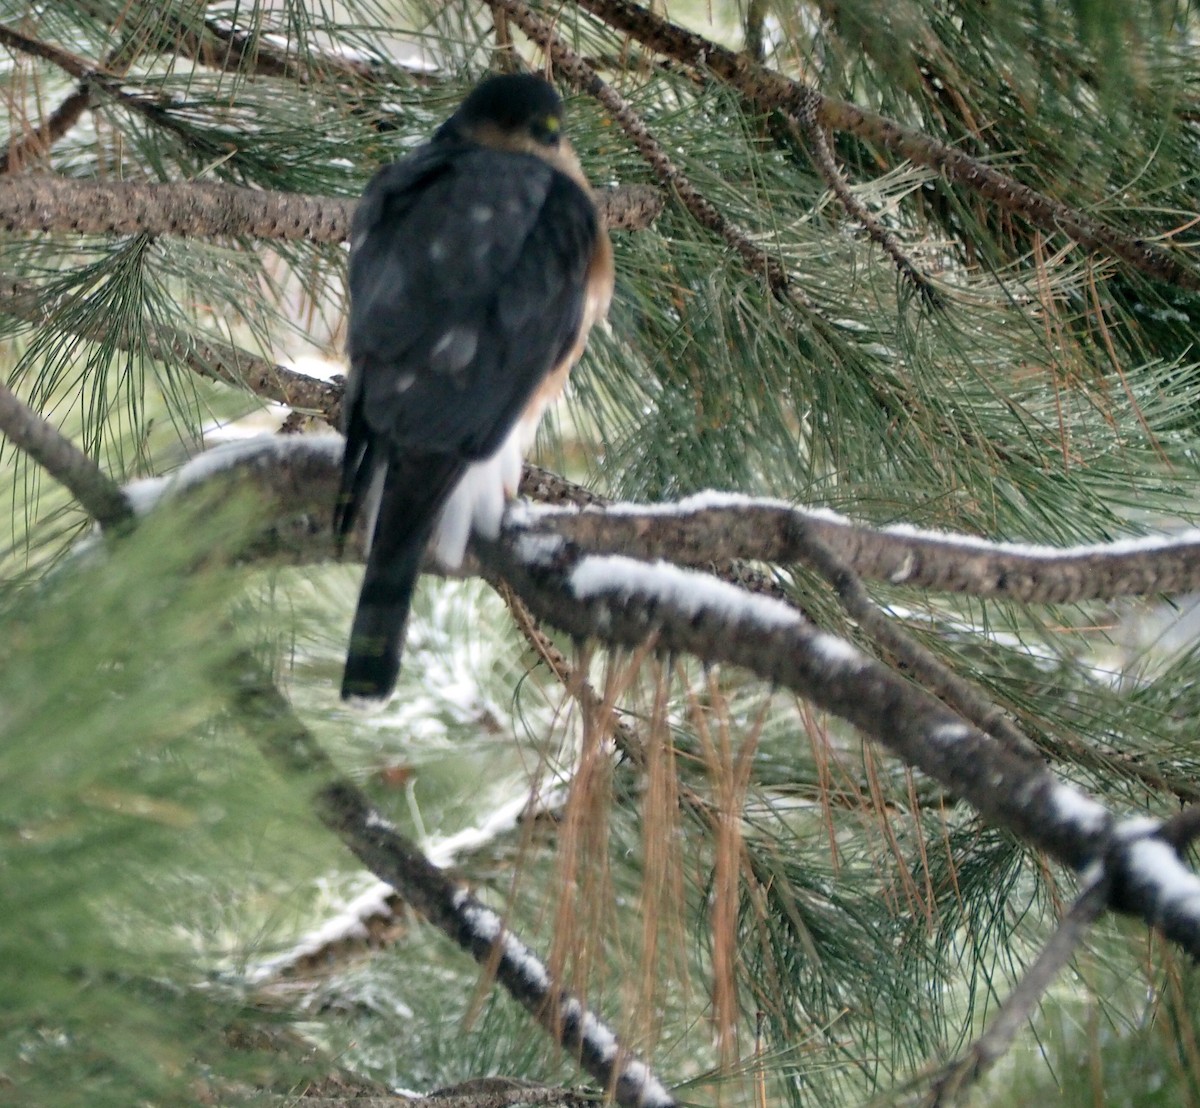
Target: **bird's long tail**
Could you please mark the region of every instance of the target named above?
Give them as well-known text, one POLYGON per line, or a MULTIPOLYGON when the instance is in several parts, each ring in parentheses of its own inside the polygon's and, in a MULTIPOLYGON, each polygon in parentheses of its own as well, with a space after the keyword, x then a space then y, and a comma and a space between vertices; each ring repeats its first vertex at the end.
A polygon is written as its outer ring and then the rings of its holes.
POLYGON ((364 706, 380 706, 390 698, 398 677, 408 614, 425 549, 442 504, 461 473, 462 462, 440 454, 415 457, 391 460, 384 483, 366 568, 352 627, 341 692, 342 699, 364 706))

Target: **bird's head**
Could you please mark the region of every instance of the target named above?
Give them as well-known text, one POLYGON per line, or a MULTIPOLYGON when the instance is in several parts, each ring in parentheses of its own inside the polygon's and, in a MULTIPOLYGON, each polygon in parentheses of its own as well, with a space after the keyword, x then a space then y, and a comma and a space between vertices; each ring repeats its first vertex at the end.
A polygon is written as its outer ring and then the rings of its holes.
POLYGON ((564 145, 562 101, 552 85, 540 77, 526 74, 507 74, 487 78, 474 88, 457 110, 440 128, 436 137, 440 140, 468 141, 495 148, 529 153, 549 158, 564 145))

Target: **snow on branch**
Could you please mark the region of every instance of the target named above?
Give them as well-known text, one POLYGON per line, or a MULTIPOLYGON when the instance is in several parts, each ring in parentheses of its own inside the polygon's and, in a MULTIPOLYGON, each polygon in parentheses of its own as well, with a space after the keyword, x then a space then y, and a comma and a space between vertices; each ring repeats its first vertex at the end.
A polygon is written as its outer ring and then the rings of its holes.
POLYGON ((611 504, 582 511, 570 508, 526 508, 509 516, 509 527, 515 531, 557 535, 593 552, 619 553, 642 559, 664 557, 680 564, 699 566, 739 559, 787 564, 808 561, 810 542, 820 542, 863 578, 929 590, 1006 598, 1034 603, 1062 603, 1127 596, 1191 591, 1200 588, 1200 530, 1070 547, 994 542, 968 535, 917 529, 903 524, 873 529, 826 509, 807 509, 777 500, 706 491, 672 504, 611 504))
MULTIPOLYGON (((872 528, 827 510, 797 507, 782 501, 708 491, 671 504, 589 504, 584 508, 547 507, 519 502, 510 507, 502 535, 507 546, 570 543, 590 553, 623 555, 641 561, 662 559, 681 566, 708 566, 740 560, 786 564, 805 561, 812 539, 822 544, 863 578, 923 589, 1046 604, 1200 590, 1200 530, 1070 547, 991 542, 977 537, 898 526, 872 528)), ((129 487, 136 501, 203 483, 225 470, 245 476, 271 497, 279 513, 266 521, 258 554, 308 562, 329 554, 327 509, 336 493, 342 438, 334 434, 298 436, 260 436, 199 454, 172 477, 129 487), (282 534, 279 523, 302 513, 308 520, 302 541, 282 534)), ((570 493, 538 471, 523 487, 560 502, 570 493)))
POLYGON ((752 595, 697 571, 614 556, 588 555, 573 544, 520 542, 486 547, 480 556, 512 582, 538 616, 578 637, 599 639, 614 645, 638 646, 652 636, 661 650, 690 653, 710 663, 738 664, 771 684, 783 686, 854 724, 902 758, 971 803, 992 822, 1011 828, 1078 869, 1094 859, 1109 819, 1103 809, 1058 782, 1038 762, 1011 754, 928 695, 841 639, 817 629, 785 603, 752 595))
POLYGON ((500 917, 421 851, 376 809, 356 783, 341 774, 271 679, 250 654, 242 654, 230 669, 230 693, 240 710, 238 718, 272 761, 290 774, 315 780, 314 805, 320 819, 374 875, 395 889, 403 899, 490 973, 554 1040, 624 1108, 672 1108, 678 1102, 643 1061, 619 1041, 615 1033, 579 1000, 556 982, 548 966, 505 925, 500 917))
POLYGON ((524 538, 485 546, 479 553, 489 566, 506 577, 538 616, 577 636, 635 648, 651 638, 659 648, 741 666, 774 685, 781 685, 847 722, 972 805, 991 824, 1009 829, 1078 872, 1100 864, 1111 881, 1110 907, 1135 914, 1195 955, 1200 954, 1200 880, 1182 866, 1172 846, 1159 840, 1118 835, 1114 816, 1100 803, 1058 779, 1038 760, 1021 756, 968 723, 930 695, 844 641, 814 628, 784 603, 750 594, 699 572, 661 562, 650 564, 620 556, 589 554, 562 540, 524 538))
MULTIPOLYGON (((808 520, 831 529, 821 537, 860 572, 910 554, 907 582, 925 585, 970 577, 950 569, 954 557, 1014 567, 1040 586, 1018 594, 1063 599, 1064 584, 1045 586, 1064 565, 1138 562, 1138 572, 1122 576, 1143 591, 1167 591, 1189 577, 1177 569, 1195 560, 1197 535, 1058 550, 997 544, 900 528, 872 531, 830 513, 801 511, 780 503, 708 494, 677 505, 574 511, 515 507, 497 543, 476 543, 475 554, 489 573, 505 577, 535 615, 575 636, 632 648, 652 641, 660 650, 689 653, 708 663, 735 664, 847 721, 899 758, 972 805, 989 824, 1009 829, 1078 872, 1100 864, 1111 881, 1109 907, 1137 914, 1194 954, 1200 954, 1200 882, 1178 860, 1179 845, 1162 829, 1142 827, 1137 839, 1103 805, 1055 777, 1036 757, 1003 745, 889 667, 814 626, 784 601, 755 594, 674 562, 592 551, 619 548, 682 552, 677 560, 709 563, 754 552, 749 537, 740 546, 722 542, 721 534, 774 518, 780 535, 808 520), (579 541, 564 536, 579 525, 579 541)), ((341 442, 334 436, 292 436, 243 441, 199 456, 169 483, 139 484, 126 491, 140 512, 169 494, 235 475, 269 495, 262 535, 240 556, 312 561, 330 556, 329 521, 336 485, 341 442)), ((993 577, 992 595, 1007 595, 1002 582, 993 577)))

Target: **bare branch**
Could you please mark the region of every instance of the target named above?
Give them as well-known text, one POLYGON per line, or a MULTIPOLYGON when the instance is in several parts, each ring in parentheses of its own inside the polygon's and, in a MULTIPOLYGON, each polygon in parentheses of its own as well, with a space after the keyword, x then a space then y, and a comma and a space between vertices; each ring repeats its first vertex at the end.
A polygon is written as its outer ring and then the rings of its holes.
POLYGON ((987 1029, 962 1056, 941 1070, 932 1082, 929 1095, 921 1102, 930 1108, 956 1103, 1011 1047, 1018 1033, 1031 1018, 1042 997, 1082 942, 1088 929, 1104 911, 1108 894, 1107 880, 1101 877, 1088 886, 1078 898, 1017 986, 1005 1001, 987 1029))
MULTIPOLYGON (((163 363, 178 363, 207 378, 248 390, 267 400, 319 415, 336 427, 340 417, 342 390, 340 385, 313 378, 216 339, 185 332, 166 333, 158 325, 138 337, 139 348, 163 363)), ((0 274, 0 312, 39 326, 55 324, 56 304, 47 302, 35 285, 0 274)), ((111 341, 117 348, 130 349, 133 339, 120 333, 114 335, 98 320, 93 327, 76 333, 92 342, 111 341)))
POLYGON ((1200 804, 1192 804, 1163 824, 1159 836, 1178 852, 1187 849, 1200 835, 1200 804))
POLYGON ((861 628, 903 665, 923 686, 982 730, 1004 744, 1008 750, 1021 757, 1036 760, 1041 757, 1032 743, 1008 716, 973 683, 960 677, 902 629, 898 622, 888 617, 871 599, 857 574, 810 532, 800 532, 808 552, 803 560, 818 570, 833 586, 847 613, 858 622, 861 628))
POLYGON ((204 236, 245 236, 265 239, 339 243, 347 238, 355 200, 264 191, 228 185, 194 182, 155 184, 126 181, 82 181, 45 175, 21 175, 0 180, 0 227, 9 232, 71 232, 91 234, 134 234, 204 236))
POLYGON ((126 495, 95 463, 52 425, 31 409, 4 384, 0 382, 0 431, 14 444, 41 465, 73 494, 85 511, 104 529, 114 529, 129 524, 135 516, 126 495))
POLYGON ((809 153, 822 178, 851 218, 859 222, 873 241, 891 258, 897 270, 931 307, 941 307, 944 299, 931 280, 904 252, 897 238, 851 190, 835 158, 824 128, 817 118, 817 105, 813 102, 811 111, 797 112, 795 116, 784 116, 786 130, 791 142, 801 143, 806 139, 809 153))
POLYGON ((43 41, 15 28, 0 24, 0 44, 12 51, 35 57, 54 65, 78 80, 85 81, 110 79, 116 81, 116 75, 107 72, 104 67, 57 46, 43 41))
POLYGON ((91 103, 91 90, 86 84, 82 84, 65 98, 43 123, 27 133, 10 136, 7 148, 0 153, 0 174, 7 174, 21 170, 29 160, 44 156, 55 142, 69 132, 91 103))
MULTIPOLYGON (((86 181, 32 174, 0 177, 0 229, 10 232, 68 232, 88 234, 140 234, 203 237, 249 237, 269 240, 338 243, 346 241, 357 200, 277 192, 207 182, 151 183, 124 181, 86 181)), ((642 184, 597 191, 597 205, 613 230, 639 230, 648 227, 661 210, 664 199, 658 191, 642 184)))

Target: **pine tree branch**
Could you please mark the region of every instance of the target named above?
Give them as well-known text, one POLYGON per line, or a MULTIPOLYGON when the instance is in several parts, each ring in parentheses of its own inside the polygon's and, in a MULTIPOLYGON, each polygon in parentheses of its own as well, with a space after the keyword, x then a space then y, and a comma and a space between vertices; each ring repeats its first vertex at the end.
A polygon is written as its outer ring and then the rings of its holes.
POLYGON ((1157 245, 1109 227, 1077 209, 1045 195, 961 151, 881 115, 822 94, 662 18, 631 0, 577 0, 578 5, 615 29, 629 35, 648 48, 689 65, 707 69, 730 84, 763 111, 779 110, 798 117, 811 110, 822 126, 877 145, 915 164, 925 166, 1005 209, 1018 214, 1049 235, 1065 233, 1087 249, 1116 257, 1148 275, 1190 289, 1200 288, 1200 273, 1157 245))
POLYGON ((315 776, 322 781, 313 796, 318 816, 375 875, 394 887, 415 909, 492 974, 570 1056, 622 1105, 632 1108, 670 1108, 677 1103, 646 1066, 622 1047, 613 1032, 552 978, 546 965, 505 926, 499 916, 431 862, 377 810, 357 785, 340 774, 285 698, 252 656, 241 655, 229 677, 240 719, 269 757, 291 775, 315 776))
MULTIPOLYGON (((319 415, 335 427, 339 424, 342 394, 340 385, 310 377, 227 343, 193 333, 165 333, 161 327, 149 328, 138 340, 138 348, 164 364, 179 364, 204 377, 232 386, 246 389, 267 400, 319 415)), ((34 285, 0 273, 0 313, 40 326, 56 326, 56 305, 48 302, 34 285)), ((102 322, 98 321, 85 331, 74 332, 93 342, 111 341, 117 348, 130 349, 134 343, 121 333, 114 335, 102 322)))
POLYGON ((340 81, 354 86, 391 84, 394 69, 402 69, 413 82, 432 83, 446 78, 424 64, 409 63, 399 58, 370 58, 341 53, 335 49, 317 50, 307 43, 303 56, 287 43, 278 41, 283 32, 277 35, 269 30, 246 29, 221 21, 207 18, 201 35, 179 20, 174 20, 175 30, 162 45, 163 52, 184 55, 203 67, 250 76, 283 79, 302 87, 312 85, 316 79, 340 81))
MULTIPOLYGON (((569 542, 528 542, 480 544, 481 558, 510 581, 537 615, 573 635, 633 647, 656 633, 660 650, 685 652, 709 662, 737 664, 773 684, 781 685, 858 726, 915 767, 974 804, 985 817, 1029 837, 1072 866, 1085 866, 1096 854, 1095 830, 1053 816, 1053 794, 1060 787, 1040 765, 1013 755, 932 698, 843 641, 817 630, 794 610, 778 602, 757 598, 699 573, 622 557, 589 555, 569 542)), ((1091 817, 1102 824, 1101 809, 1091 817)))
POLYGON ((347 79, 355 83, 381 81, 388 76, 385 66, 377 62, 340 55, 331 51, 324 51, 311 58, 309 65, 302 64, 295 50, 271 40, 268 34, 239 28, 209 19, 204 22, 205 36, 189 34, 181 38, 176 49, 206 67, 262 77, 282 78, 303 86, 310 84, 315 70, 324 76, 347 79))
MULTIPOLYGON (((70 232, 90 234, 140 234, 203 237, 247 237, 271 240, 340 243, 348 238, 351 219, 357 200, 261 190, 208 182, 150 183, 123 181, 88 181, 33 174, 0 178, 0 229, 10 232, 70 232)), ((664 200, 658 190, 638 184, 597 191, 596 202, 611 230, 642 230, 649 226, 661 211, 664 200)))
MULTIPOLYGON (((602 510, 612 503, 609 499, 554 473, 526 461, 518 491, 520 496, 539 505, 579 509, 594 507, 602 510)), ((790 596, 776 579, 754 568, 745 561, 732 558, 719 557, 686 563, 708 570, 718 577, 758 594, 790 602, 790 596)), ((673 561, 683 561, 672 552, 662 555, 673 561)), ((510 517, 514 526, 521 526, 518 514, 510 517)), ((624 511, 629 505, 618 507, 617 512, 624 511)))
POLYGON ((904 631, 898 621, 891 619, 871 600, 859 576, 823 543, 809 532, 800 532, 807 551, 803 562, 814 567, 833 587, 845 610, 869 636, 892 655, 922 686, 984 732, 993 736, 1012 753, 1025 759, 1041 760, 1038 751, 1012 720, 971 681, 961 678, 933 654, 904 631))
POLYGON ((106 72, 103 67, 89 61, 71 52, 4 24, 0 24, 0 45, 14 52, 21 53, 48 62, 80 81, 106 80, 117 81, 116 75, 106 72))
POLYGON ((277 1098, 281 1108, 596 1108, 597 1100, 593 1097, 567 1089, 541 1085, 506 1077, 488 1077, 468 1081, 423 1095, 391 1094, 384 1096, 353 1089, 338 1097, 309 1093, 277 1098))
POLYGON ((1200 836, 1200 804, 1193 804, 1163 823, 1159 836, 1179 853, 1185 850, 1200 836))
POLYGON ((52 425, 29 407, 4 384, 0 382, 0 431, 17 447, 25 452, 71 492, 86 512, 105 530, 117 530, 130 524, 134 518, 133 509, 127 497, 116 483, 99 469, 98 465, 52 425))
MULTIPOLYGON (((55 142, 65 136, 74 126, 92 103, 92 86, 86 78, 73 92, 68 95, 41 125, 20 136, 10 135, 7 148, 0 156, 0 174, 20 171, 31 157, 44 157, 55 142)), ((109 74, 125 73, 141 51, 144 43, 130 38, 111 51, 102 64, 101 69, 109 74)))
POLYGON ((666 198, 662 191, 651 186, 630 184, 593 190, 593 198, 607 228, 616 231, 638 231, 648 229, 662 212, 666 198))
POLYGON ((944 299, 931 280, 904 252, 895 234, 883 225, 870 210, 851 190, 835 158, 824 128, 817 119, 814 111, 799 112, 795 117, 783 115, 791 141, 802 145, 807 139, 807 147, 822 178, 851 218, 859 222, 873 241, 891 258, 898 272, 931 307, 941 307, 944 299))
POLYGON ((192 333, 158 342, 153 335, 146 345, 149 352, 160 361, 169 362, 173 359, 201 375, 222 383, 244 388, 266 400, 319 416, 335 428, 340 425, 343 388, 339 378, 333 382, 312 377, 233 345, 192 333))
POLYGON ((23 175, 0 180, 0 227, 9 232, 72 232, 90 234, 130 234, 248 237, 275 240, 339 243, 347 239, 355 200, 266 191, 216 183, 188 182, 160 184, 125 181, 81 181, 49 175, 23 175))
POLYGON ((610 503, 607 498, 540 466, 526 462, 518 491, 520 496, 542 503, 559 507, 569 506, 579 508, 592 506, 603 507, 610 503))
MULTIPOLYGON (((287 440, 271 437, 231 444, 200 455, 169 479, 160 479, 159 491, 181 491, 227 472, 250 481, 277 509, 265 516, 264 529, 240 556, 306 565, 332 556, 328 506, 336 495, 342 441, 338 435, 310 435, 287 440)), ((638 515, 628 516, 631 505, 615 505, 611 514, 588 510, 577 533, 571 525, 577 514, 523 504, 513 505, 504 523, 503 542, 519 547, 571 538, 589 552, 629 554, 698 566, 752 593, 790 604, 790 598, 770 579, 724 557, 709 557, 698 547, 708 538, 716 555, 726 554, 725 537, 740 527, 735 509, 716 510, 707 528, 678 546, 653 538, 654 523, 693 515, 686 501, 651 512, 637 505, 638 515), (628 542, 631 530, 640 541, 628 542)), ((811 541, 820 541, 848 572, 865 573, 875 562, 873 545, 900 544, 892 554, 898 560, 912 559, 910 546, 917 534, 877 532, 819 510, 809 513, 787 508, 820 524, 809 539, 796 538, 786 561, 805 561, 811 556, 811 541)), ((894 625, 881 629, 860 615, 885 646, 919 671, 930 687, 984 730, 997 729, 1016 750, 1024 747, 1018 731, 996 723, 998 712, 970 686, 958 689, 942 668, 928 669, 917 656, 920 645, 897 640, 894 625)), ((1089 746, 1063 738, 1057 741, 1078 765, 1112 768, 1158 794, 1170 794, 1186 804, 1200 800, 1200 789, 1186 777, 1167 777, 1135 756, 1104 758, 1089 746)), ((601 504, 603 499, 539 467, 526 465, 521 487, 524 496, 557 504, 601 504)), ((1026 569, 1056 594, 1057 551, 1043 550, 1043 565, 1026 569)), ((967 537, 939 535, 935 538, 951 571, 955 557, 962 558, 967 537)), ((1165 559, 1164 576, 1174 576, 1178 552, 1153 540, 1146 556, 1165 559)), ((545 659, 571 692, 575 670, 560 656, 545 659)), ((642 762, 634 732, 617 734, 628 741, 626 753, 636 764, 642 762)), ((361 558, 363 534, 355 534, 346 554, 361 558)), ((1184 538, 1184 560, 1197 560, 1196 541, 1184 538)), ((1135 579, 1140 585, 1156 574, 1152 564, 1145 564, 1135 579)), ((1119 564, 1130 556, 1119 542, 1108 556, 1119 564)), ((502 579, 485 566, 474 565, 494 586, 502 579)), ((972 539, 969 546, 997 550, 997 546, 972 539)), ((1086 548, 1089 560, 1101 554, 1106 547, 1086 548)), ((698 801, 696 811, 703 816, 706 805, 698 801)), ((1123 578, 1121 570, 1101 577, 1123 578)), ((1068 582, 1077 577, 1068 564, 1068 582)), ((1168 591, 1152 585, 1145 592, 1168 591)))
MULTIPOLYGON (((201 31, 198 24, 179 17, 169 5, 161 5, 159 21, 146 21, 138 24, 135 50, 139 52, 186 57, 207 68, 256 76, 288 79, 298 84, 307 83, 308 71, 300 64, 296 52, 271 40, 268 33, 245 29, 213 19, 205 20, 201 31)), ((321 54, 321 69, 360 79, 371 74, 369 68, 350 58, 332 54, 321 54)), ((93 0, 81 0, 81 6, 94 20, 104 21, 111 16, 111 10, 93 0)))
POLYGON ((110 71, 102 64, 94 63, 60 47, 43 41, 9 26, 0 25, 0 44, 12 50, 35 57, 54 65, 79 81, 92 95, 99 91, 152 122, 178 134, 187 142, 191 139, 189 132, 175 119, 163 103, 124 89, 121 75, 110 71))
POLYGON ((765 26, 768 13, 768 0, 749 0, 745 7, 743 22, 743 34, 746 54, 757 63, 761 64, 765 57, 765 26))
MULTIPOLYGON (((707 567, 741 559, 788 564, 804 561, 811 546, 805 529, 849 570, 862 577, 927 590, 1052 604, 1142 595, 1186 593, 1200 589, 1200 532, 1063 549, 994 543, 973 537, 897 527, 876 530, 821 509, 807 510, 769 501, 707 493, 672 504, 654 506, 622 504, 578 510, 517 503, 509 508, 501 533, 505 549, 565 543, 592 554, 613 554, 643 561, 662 559, 678 565, 707 567)), ((310 513, 315 505, 333 503, 339 477, 341 437, 330 434, 247 440, 200 454, 172 477, 178 491, 228 472, 248 474, 278 503, 280 517, 310 513)), ((294 537, 278 533, 269 522, 255 549, 257 556, 308 562, 327 556, 332 547, 310 527, 294 537)), ((527 467, 522 490, 540 496, 581 498, 577 487, 535 467, 527 467)))

